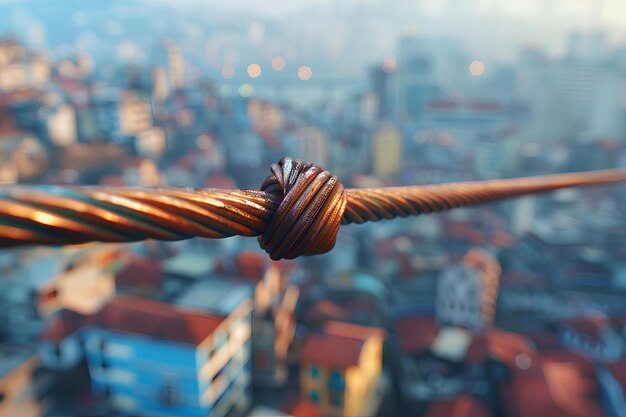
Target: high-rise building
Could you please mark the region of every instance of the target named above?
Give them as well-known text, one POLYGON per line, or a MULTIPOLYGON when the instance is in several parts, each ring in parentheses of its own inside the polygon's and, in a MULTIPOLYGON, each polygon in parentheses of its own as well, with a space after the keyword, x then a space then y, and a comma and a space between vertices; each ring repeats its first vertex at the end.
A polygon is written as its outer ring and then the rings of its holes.
POLYGON ((460 46, 452 40, 441 38, 425 38, 417 36, 406 36, 400 41, 392 92, 394 110, 398 117, 414 119, 419 117, 425 104, 430 101, 441 96, 442 92, 461 87, 463 83, 469 76, 467 70, 468 61, 462 52, 460 46))
POLYGON ((294 336, 296 326, 295 309, 299 294, 299 287, 286 283, 286 278, 277 266, 271 266, 267 271, 263 280, 256 285, 254 298, 255 308, 253 323, 253 338, 252 342, 254 370, 254 381, 264 387, 269 386, 283 385, 288 379, 288 351, 294 336))
POLYGON ((383 124, 373 137, 372 156, 372 162, 373 174, 377 177, 383 179, 388 179, 398 174, 402 168, 402 134, 397 128, 390 124, 383 124))
POLYGON ((298 129, 297 134, 300 146, 296 157, 305 161, 315 163, 320 166, 327 167, 329 162, 328 141, 327 133, 322 128, 310 126, 298 129))
POLYGON ((152 74, 153 80, 152 94, 154 99, 158 102, 163 102, 169 95, 169 89, 167 77, 167 74, 164 68, 160 66, 156 66, 153 70, 152 74))
POLYGON ((169 86, 171 90, 177 90, 183 88, 185 84, 184 80, 185 72, 185 61, 179 46, 172 42, 168 42, 166 45, 166 49, 168 65, 168 76, 169 86))

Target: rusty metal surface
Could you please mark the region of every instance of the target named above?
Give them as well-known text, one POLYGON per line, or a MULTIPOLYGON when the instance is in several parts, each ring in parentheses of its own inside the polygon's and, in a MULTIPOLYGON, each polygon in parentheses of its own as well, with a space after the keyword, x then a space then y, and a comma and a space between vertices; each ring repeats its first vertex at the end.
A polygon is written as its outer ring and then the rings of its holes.
POLYGON ((411 216, 485 203, 526 195, 543 193, 562 188, 621 182, 626 180, 626 170, 612 170, 523 178, 416 186, 345 190, 336 177, 318 166, 289 158, 284 158, 271 167, 272 174, 262 184, 261 191, 243 190, 107 187, 0 186, 0 247, 40 244, 56 245, 86 243, 91 241, 118 242, 138 241, 143 239, 178 240, 194 237, 222 238, 235 235, 258 236, 261 247, 267 251, 272 259, 290 258, 327 252, 333 248, 340 224, 357 223, 411 216))

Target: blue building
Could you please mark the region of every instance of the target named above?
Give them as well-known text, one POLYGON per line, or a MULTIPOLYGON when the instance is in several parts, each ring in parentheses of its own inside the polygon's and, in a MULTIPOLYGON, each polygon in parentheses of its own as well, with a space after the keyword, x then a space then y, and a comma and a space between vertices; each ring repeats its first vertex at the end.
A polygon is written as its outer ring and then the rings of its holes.
POLYGON ((132 415, 161 416, 218 417, 242 415, 249 407, 251 376, 250 362, 251 300, 245 299, 226 315, 218 315, 138 298, 118 296, 97 314, 86 318, 79 327, 74 323, 64 323, 63 313, 44 335, 41 356, 49 359, 45 361, 50 367, 50 359, 57 355, 61 366, 67 367, 68 358, 78 359, 73 341, 77 341, 87 359, 94 394, 109 401, 118 410, 132 415), (63 352, 69 347, 72 352, 63 352))

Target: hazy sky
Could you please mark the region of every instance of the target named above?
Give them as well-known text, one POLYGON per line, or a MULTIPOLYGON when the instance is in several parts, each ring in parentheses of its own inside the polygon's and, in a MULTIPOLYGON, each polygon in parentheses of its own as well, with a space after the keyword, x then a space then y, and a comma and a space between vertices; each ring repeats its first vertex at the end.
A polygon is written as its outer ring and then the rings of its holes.
MULTIPOLYGON (((444 10, 451 8, 469 8, 480 13, 500 13, 531 17, 536 16, 551 10, 556 14, 563 16, 596 18, 600 15, 605 23, 618 24, 626 24, 626 1, 622 0, 414 0, 319 0, 230 0, 220 4, 220 8, 231 10, 244 10, 253 11, 264 14, 283 14, 311 7, 319 7, 330 4, 363 3, 374 3, 382 1, 391 5, 395 3, 417 3, 426 14, 437 14, 444 10)), ((201 0, 181 0, 185 3, 192 5, 207 4, 201 0)))

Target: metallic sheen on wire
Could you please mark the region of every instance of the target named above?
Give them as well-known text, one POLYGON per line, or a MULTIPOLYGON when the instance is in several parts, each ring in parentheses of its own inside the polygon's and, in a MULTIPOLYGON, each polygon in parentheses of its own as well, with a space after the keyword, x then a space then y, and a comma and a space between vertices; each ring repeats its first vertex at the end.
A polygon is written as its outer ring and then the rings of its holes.
POLYGON ((491 202, 520 196, 547 192, 562 188, 621 182, 626 180, 626 171, 617 169, 590 172, 509 179, 416 186, 363 189, 345 189, 334 175, 313 164, 284 157, 279 163, 272 165, 272 174, 265 180, 260 191, 174 188, 15 186, 0 187, 0 247, 39 244, 59 245, 84 243, 93 241, 112 242, 129 242, 147 239, 178 240, 194 237, 222 238, 236 235, 259 236, 261 247, 267 251, 272 259, 288 258, 323 253, 332 250, 340 224, 359 223, 411 216, 491 202))

